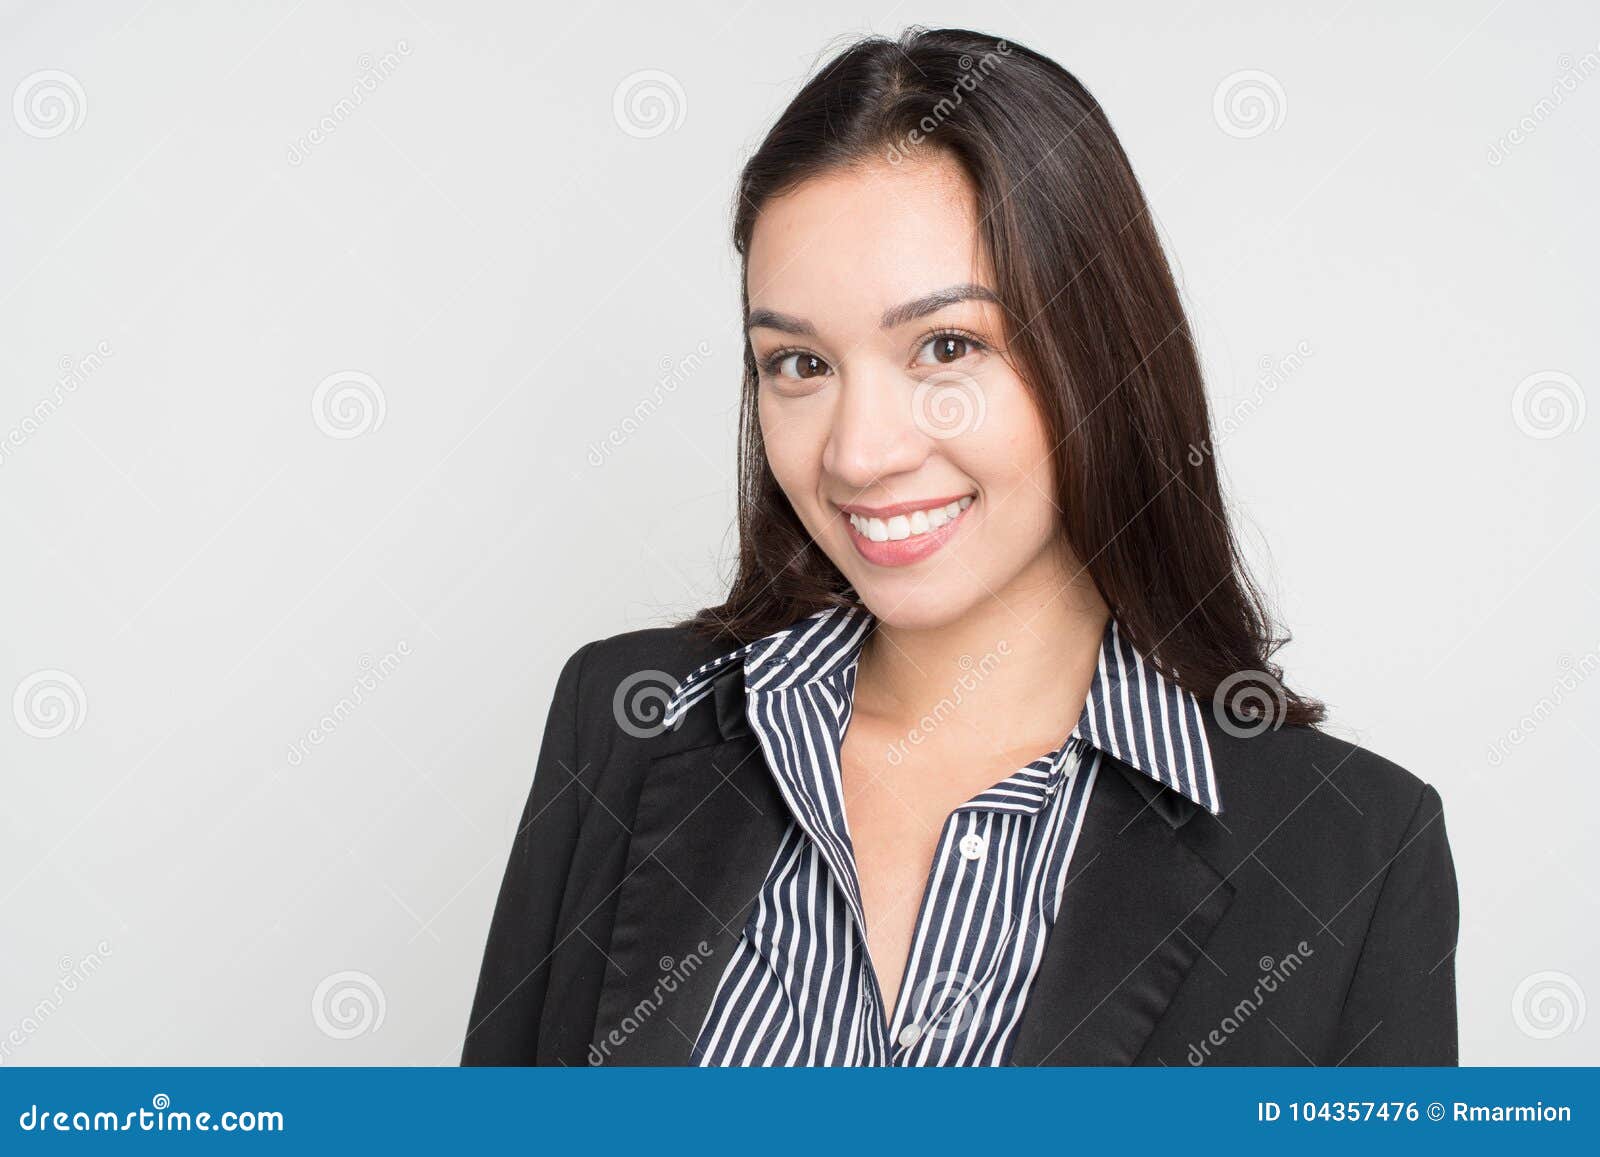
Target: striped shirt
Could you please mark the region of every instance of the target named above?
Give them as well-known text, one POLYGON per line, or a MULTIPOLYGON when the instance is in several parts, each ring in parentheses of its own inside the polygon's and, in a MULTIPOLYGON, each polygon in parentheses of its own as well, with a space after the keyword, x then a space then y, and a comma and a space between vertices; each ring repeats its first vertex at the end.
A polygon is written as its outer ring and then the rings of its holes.
POLYGON ((747 718, 792 818, 697 1035, 691 1057, 702 1065, 1005 1065, 1050 930, 1060 909, 1074 847, 1103 758, 1118 759, 1217 814, 1220 804, 1198 700, 1160 675, 1109 621, 1082 716, 1063 743, 952 810, 941 830, 919 910, 897 1004, 888 1010, 864 943, 866 925, 843 799, 839 754, 852 709, 858 656, 876 620, 860 606, 828 608, 707 663, 687 676, 674 692, 663 720, 668 727, 709 694, 723 668, 742 660, 747 718))

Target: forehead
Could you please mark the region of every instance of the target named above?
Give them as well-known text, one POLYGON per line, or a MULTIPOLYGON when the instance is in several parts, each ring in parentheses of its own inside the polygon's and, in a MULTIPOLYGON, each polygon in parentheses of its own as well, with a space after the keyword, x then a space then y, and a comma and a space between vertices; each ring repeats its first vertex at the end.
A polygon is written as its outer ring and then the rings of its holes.
POLYGON ((750 306, 796 313, 823 324, 829 319, 876 317, 886 308, 943 287, 971 282, 992 285, 977 228, 976 192, 958 163, 944 154, 936 155, 892 164, 885 161, 827 171, 766 202, 752 232, 746 272, 750 306))

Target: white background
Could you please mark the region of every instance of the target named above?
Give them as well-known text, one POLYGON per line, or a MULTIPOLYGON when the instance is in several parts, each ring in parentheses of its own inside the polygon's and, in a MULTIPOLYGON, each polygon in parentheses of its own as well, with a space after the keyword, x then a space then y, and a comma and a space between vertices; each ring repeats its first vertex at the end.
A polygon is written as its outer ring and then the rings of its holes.
POLYGON ((1054 56, 1106 106, 1151 200, 1201 340, 1216 416, 1233 420, 1220 457, 1257 569, 1296 638, 1281 656, 1292 682, 1332 703, 1333 728, 1439 787, 1461 882, 1460 1012, 1465 1063, 1600 1063, 1600 1025, 1579 1020, 1585 993, 1600 998, 1594 878, 1600 754, 1600 455, 1596 192, 1600 182, 1600 18, 1590 3, 1058 4, 575 5, 413 3, 6 6, 0 21, 0 137, 0 691, 67 689, 59 723, 38 702, 0 715, 0 1021, 3 1063, 455 1063, 495 893, 561 661, 588 639, 667 621, 719 597, 730 554, 740 316, 727 216, 737 167, 824 52, 865 31, 896 33, 907 23, 973 26, 1054 56), (669 119, 655 135, 630 135, 613 110, 618 85, 646 69, 671 74, 669 119), (1218 88, 1248 69, 1268 73, 1273 126, 1242 135, 1213 105, 1218 88), (348 438, 312 406, 320 382, 353 370, 382 401, 348 438), (286 755, 387 654, 399 662, 297 767, 286 755), (595 465, 590 454, 701 342, 710 353, 595 465), (95 349, 110 350, 41 421, 29 417, 95 349), (1269 391, 1256 378, 1303 342, 1310 356, 1269 391), (356 107, 335 111, 387 54, 395 63, 356 107), (66 109, 15 103, 41 85, 66 95, 66 109))

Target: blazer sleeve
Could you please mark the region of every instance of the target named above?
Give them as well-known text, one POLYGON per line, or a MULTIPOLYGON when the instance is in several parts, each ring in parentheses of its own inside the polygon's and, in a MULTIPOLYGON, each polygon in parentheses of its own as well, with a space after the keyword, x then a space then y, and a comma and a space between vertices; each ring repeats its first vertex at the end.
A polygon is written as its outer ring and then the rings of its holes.
POLYGON ((1337 1053, 1343 1065, 1457 1065, 1458 1050, 1455 960, 1459 920, 1457 882, 1439 795, 1432 786, 1426 784, 1400 844, 1388 866, 1341 1015, 1337 1053))
POLYGON ((491 920, 461 1058, 461 1065, 534 1065, 560 909, 579 831, 580 798, 584 790, 576 778, 581 767, 577 747, 578 691, 583 658, 593 643, 583 646, 567 660, 559 676, 548 715, 531 788, 513 844, 491 920))

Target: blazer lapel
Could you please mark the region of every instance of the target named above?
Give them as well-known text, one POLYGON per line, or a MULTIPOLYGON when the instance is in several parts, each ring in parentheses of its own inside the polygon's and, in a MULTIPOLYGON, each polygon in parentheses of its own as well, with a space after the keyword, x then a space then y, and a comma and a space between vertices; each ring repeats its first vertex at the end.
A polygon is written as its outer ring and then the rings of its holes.
POLYGON ((1200 808, 1169 789, 1102 753, 1060 909, 1023 1012, 1010 1062, 1017 1065, 1122 1065, 1134 1062, 1233 896, 1234 887, 1185 843, 1180 829, 1200 808))
POLYGON ((652 759, 639 798, 588 1060, 592 1064, 689 1065, 695 1036, 712 1001, 720 977, 737 944, 791 817, 743 716, 742 668, 735 663, 728 676, 717 681, 715 713, 692 713, 693 725, 657 738, 662 751, 652 759))

